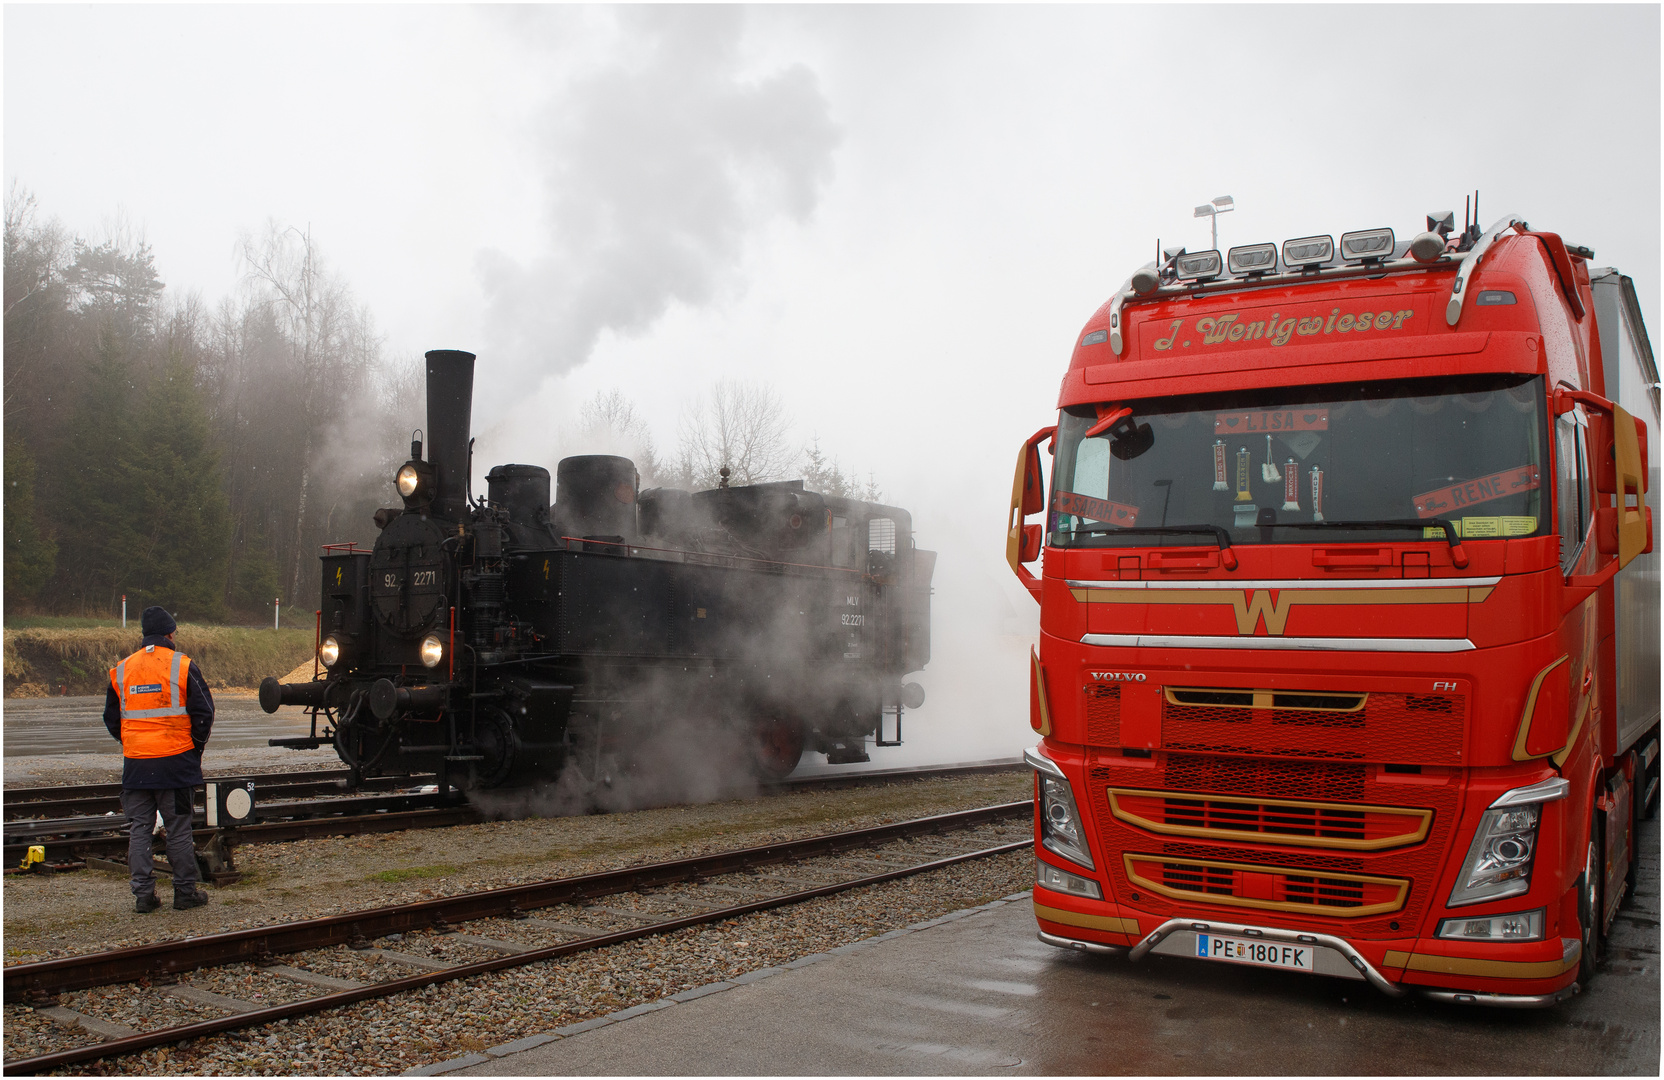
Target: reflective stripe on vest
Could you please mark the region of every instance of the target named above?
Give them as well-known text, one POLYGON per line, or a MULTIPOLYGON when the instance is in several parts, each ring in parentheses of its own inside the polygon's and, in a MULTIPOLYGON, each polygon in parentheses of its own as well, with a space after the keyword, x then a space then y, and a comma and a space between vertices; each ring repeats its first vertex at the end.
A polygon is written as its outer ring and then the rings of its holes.
POLYGON ((189 716, 184 707, 190 660, 180 652, 151 645, 124 659, 111 672, 112 685, 120 701, 121 733, 124 756, 131 758, 155 758, 172 756, 193 749, 189 716))

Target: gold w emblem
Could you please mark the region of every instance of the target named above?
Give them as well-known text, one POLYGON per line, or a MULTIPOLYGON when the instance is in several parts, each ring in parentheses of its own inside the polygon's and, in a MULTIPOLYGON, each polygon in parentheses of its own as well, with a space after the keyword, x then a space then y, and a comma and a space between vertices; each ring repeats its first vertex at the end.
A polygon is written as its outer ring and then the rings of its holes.
POLYGON ((1263 617, 1267 633, 1274 636, 1283 635, 1289 614, 1297 601, 1295 594, 1283 592, 1274 600, 1270 591, 1257 590, 1250 593, 1232 594, 1232 602, 1239 634, 1252 635, 1256 633, 1259 622, 1263 617))

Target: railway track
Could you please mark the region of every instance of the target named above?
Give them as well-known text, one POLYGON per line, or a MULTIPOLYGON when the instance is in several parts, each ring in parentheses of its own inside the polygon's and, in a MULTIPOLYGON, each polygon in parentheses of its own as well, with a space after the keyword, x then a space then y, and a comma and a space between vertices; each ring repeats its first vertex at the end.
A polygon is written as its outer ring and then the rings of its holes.
POLYGON ((32 1074, 265 1024, 741 916, 924 873, 1029 847, 1032 803, 1027 800, 804 839, 257 928, 3 968, 6 1002, 30 1001, 52 1018, 105 1036, 101 1043, 4 1062, 5 1075, 32 1074), (63 993, 128 984, 133 995, 169 995, 227 1014, 185 1025, 132 1032, 56 1003, 63 993), (236 964, 251 964, 271 978, 323 992, 268 1007, 178 983, 180 975, 236 964), (376 959, 379 970, 399 966, 415 973, 376 981, 344 979, 308 970, 344 944, 376 959), (479 957, 459 963, 374 945, 390 936, 437 932, 479 957), (623 906, 594 904, 597 899, 628 897, 623 906), (784 866, 790 873, 761 873, 784 866))
MULTIPOLYGON (((107 784, 73 785, 6 789, 4 793, 4 821, 31 818, 62 818, 120 813, 120 783, 107 784)), ((210 777, 207 782, 225 784, 255 782, 260 799, 290 800, 309 797, 346 794, 347 770, 308 770, 299 772, 210 777)), ((358 791, 383 792, 434 782, 431 774, 411 774, 404 776, 372 778, 362 782, 358 791)))
MULTIPOLYGON (((364 834, 477 823, 489 816, 460 801, 445 802, 435 793, 391 790, 369 795, 347 795, 342 785, 346 772, 311 772, 248 777, 216 777, 208 782, 235 786, 253 780, 258 794, 253 822, 230 829, 227 839, 231 844, 278 843, 329 836, 364 834), (306 793, 326 796, 312 800, 294 797, 306 793)), ((119 784, 113 798, 101 784, 93 788, 33 788, 6 792, 3 858, 5 867, 18 867, 32 846, 42 846, 47 864, 62 869, 76 868, 88 858, 125 859, 128 844, 124 820, 119 817, 119 784), (36 808, 49 806, 77 809, 77 816, 35 817, 36 808)), ((1004 771, 1020 767, 1020 762, 1010 761, 794 777, 768 787, 778 791, 842 788, 1004 771)), ((379 780, 378 786, 421 784, 433 778, 420 775, 379 780)), ((199 809, 195 818, 199 837, 206 829, 206 811, 199 809)))

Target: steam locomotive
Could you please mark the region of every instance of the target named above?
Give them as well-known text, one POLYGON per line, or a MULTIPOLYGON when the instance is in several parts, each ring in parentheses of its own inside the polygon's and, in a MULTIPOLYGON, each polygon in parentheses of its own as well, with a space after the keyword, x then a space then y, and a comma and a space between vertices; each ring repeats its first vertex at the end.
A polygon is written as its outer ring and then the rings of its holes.
POLYGON ((597 782, 670 734, 737 747, 729 758, 769 779, 789 774, 806 748, 825 753, 830 763, 866 762, 868 740, 899 742, 903 711, 923 703, 923 689, 902 680, 930 660, 930 584, 936 553, 915 548, 905 509, 807 491, 800 480, 699 490, 641 489, 636 467, 628 458, 598 455, 563 458, 557 468, 554 502, 546 468, 513 463, 490 469, 486 499, 476 502, 469 489, 474 354, 447 350, 426 353, 428 455, 418 437, 394 480, 403 505, 376 512, 380 534, 371 550, 336 544, 323 550, 318 654, 324 673, 312 682, 262 681, 259 701, 268 714, 287 704, 312 710, 310 736, 270 740, 272 745, 311 748, 333 744, 352 780, 432 770, 446 787, 491 788, 549 781, 571 769, 597 782))

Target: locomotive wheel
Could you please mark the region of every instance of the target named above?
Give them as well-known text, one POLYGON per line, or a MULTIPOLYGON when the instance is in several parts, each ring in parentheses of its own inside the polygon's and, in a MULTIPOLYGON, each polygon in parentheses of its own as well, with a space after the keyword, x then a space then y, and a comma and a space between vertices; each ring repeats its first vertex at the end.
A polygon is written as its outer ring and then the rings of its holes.
POLYGON ((753 730, 752 751, 753 765, 759 776, 766 780, 777 781, 789 775, 796 767, 804 750, 805 734, 801 723, 795 720, 777 717, 767 717, 757 722, 753 730))
POLYGON ((484 758, 474 764, 474 787, 485 788, 496 787, 507 778, 517 760, 520 748, 520 740, 509 717, 499 709, 481 710, 474 731, 474 750, 484 758))

